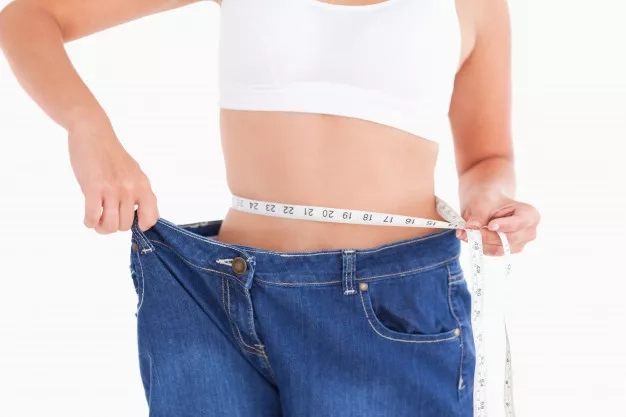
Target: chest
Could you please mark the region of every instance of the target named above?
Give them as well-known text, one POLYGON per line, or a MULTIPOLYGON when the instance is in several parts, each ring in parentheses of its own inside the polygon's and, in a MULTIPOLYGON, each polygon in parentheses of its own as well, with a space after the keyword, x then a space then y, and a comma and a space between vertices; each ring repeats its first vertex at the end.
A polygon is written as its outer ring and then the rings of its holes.
POLYGON ((227 76, 231 82, 253 83, 257 86, 304 82, 320 82, 346 84, 389 92, 403 97, 418 94, 420 89, 431 80, 450 79, 456 72, 461 55, 461 33, 454 0, 393 0, 361 6, 351 6, 325 3, 315 0, 223 0, 221 7, 220 50, 220 75, 227 76))

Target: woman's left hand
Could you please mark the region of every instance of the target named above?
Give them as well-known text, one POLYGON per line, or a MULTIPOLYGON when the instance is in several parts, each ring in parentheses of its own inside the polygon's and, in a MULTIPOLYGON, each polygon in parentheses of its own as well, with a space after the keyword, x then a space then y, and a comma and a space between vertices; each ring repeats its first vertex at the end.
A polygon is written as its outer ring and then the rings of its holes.
MULTIPOLYGON (((463 214, 467 229, 481 229, 483 245, 483 250, 486 255, 504 255, 501 239, 496 232, 504 232, 508 240, 512 253, 521 252, 525 245, 536 238, 536 230, 540 220, 540 216, 537 210, 531 205, 514 200, 501 194, 486 193, 482 194, 479 193, 466 204, 463 214)), ((457 230, 457 237, 462 240, 467 241, 467 234, 465 230, 457 230)))

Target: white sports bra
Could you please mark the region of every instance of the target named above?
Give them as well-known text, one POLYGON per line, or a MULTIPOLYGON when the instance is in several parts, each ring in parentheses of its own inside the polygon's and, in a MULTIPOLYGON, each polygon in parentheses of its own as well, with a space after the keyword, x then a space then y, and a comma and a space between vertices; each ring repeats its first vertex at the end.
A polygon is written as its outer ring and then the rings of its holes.
POLYGON ((448 115, 454 80, 460 58, 461 40, 459 23, 454 0, 387 0, 376 4, 361 6, 334 5, 314 0, 222 0, 221 11, 219 67, 220 107, 228 109, 267 111, 284 111, 329 114, 362 119, 393 127, 435 142, 448 135, 450 127, 448 115))

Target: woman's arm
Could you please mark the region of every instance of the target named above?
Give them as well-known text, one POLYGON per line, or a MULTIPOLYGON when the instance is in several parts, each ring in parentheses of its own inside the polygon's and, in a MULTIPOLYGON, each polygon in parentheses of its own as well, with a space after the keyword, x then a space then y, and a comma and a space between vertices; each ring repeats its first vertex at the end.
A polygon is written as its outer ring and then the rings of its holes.
POLYGON ((159 218, 157 202, 149 181, 137 162, 126 152, 116 135, 108 117, 92 93, 82 80, 70 61, 64 47, 65 43, 131 20, 192 3, 197 0, 15 0, 0 12, 0 45, 19 83, 44 112, 68 131, 68 146, 71 165, 85 199, 84 224, 102 234, 129 230, 133 223, 136 204, 139 229, 145 230, 153 226, 159 218))
MULTIPOLYGON (((485 254, 503 255, 503 247, 496 231, 506 233, 513 253, 518 252, 530 241, 535 239, 540 216, 535 207, 514 200, 515 188, 515 179, 511 124, 511 41, 508 5, 506 0, 473 0, 475 39, 473 49, 457 74, 450 111, 450 117, 454 141, 456 161, 459 178, 459 196, 461 209, 468 229, 489 228, 482 231, 485 254)), ((458 236, 465 240, 465 231, 458 231, 458 236)))
POLYGON ((457 74, 450 111, 450 117, 454 141, 457 169, 459 177, 459 192, 462 210, 477 192, 482 194, 486 190, 494 190, 513 198, 515 186, 511 132, 511 79, 510 24, 507 0, 474 0, 472 10, 474 14, 475 40, 473 50, 457 74))
POLYGON ((35 102, 57 123, 70 132, 77 123, 86 123, 93 129, 102 126, 108 126, 109 121, 105 113, 73 66, 64 48, 65 43, 114 26, 152 14, 194 3, 199 0, 13 0, 0 13, 0 47, 3 51, 11 68, 20 84, 35 102))

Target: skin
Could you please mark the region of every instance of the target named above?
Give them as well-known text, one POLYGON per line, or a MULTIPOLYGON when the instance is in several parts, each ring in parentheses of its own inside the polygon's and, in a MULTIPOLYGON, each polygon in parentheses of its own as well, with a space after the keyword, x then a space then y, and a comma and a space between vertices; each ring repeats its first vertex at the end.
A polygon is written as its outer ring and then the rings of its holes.
MULTIPOLYGON (((390 127, 362 120, 317 114, 221 110, 221 136, 228 186, 234 194, 254 199, 376 211, 441 220, 435 210, 434 169, 438 151, 437 144, 390 127)), ((159 219, 157 199, 138 163, 125 151, 105 112, 76 72, 64 50, 63 44, 141 17, 185 6, 195 0, 14 0, 0 14, 0 44, 17 79, 34 101, 56 122, 67 130, 70 159, 77 179, 85 196, 85 225, 102 234, 128 230, 132 223, 134 207, 138 207, 140 228, 145 231, 159 219)), ((457 12, 462 33, 462 47, 450 110, 462 213, 470 228, 482 228, 486 254, 503 254, 495 228, 506 233, 514 252, 518 252, 536 236, 539 214, 535 208, 514 199, 515 183, 510 116, 510 27, 506 0, 457 0, 457 12)), ((430 233, 434 229, 352 225, 274 218, 231 210, 225 214, 218 240, 274 250, 299 251, 344 248, 364 248, 430 233)), ((355 6, 377 3, 381 0, 324 0, 328 3, 355 6)), ((466 239, 465 232, 459 232, 459 239, 466 239)))

